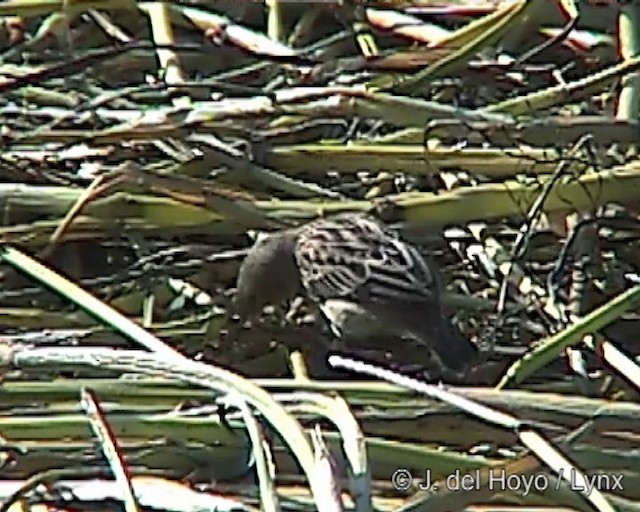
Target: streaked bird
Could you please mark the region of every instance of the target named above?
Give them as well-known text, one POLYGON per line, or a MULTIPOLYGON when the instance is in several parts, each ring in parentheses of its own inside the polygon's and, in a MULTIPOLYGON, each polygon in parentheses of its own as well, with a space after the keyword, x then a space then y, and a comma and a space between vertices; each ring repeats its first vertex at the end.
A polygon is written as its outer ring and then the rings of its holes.
POLYGON ((255 318, 267 304, 276 304, 289 300, 302 293, 317 305, 326 317, 334 333, 339 337, 343 337, 344 311, 359 310, 396 334, 410 337, 434 351, 444 366, 457 373, 466 370, 477 354, 475 346, 460 333, 443 315, 440 298, 440 283, 435 269, 421 255, 415 247, 401 239, 398 234, 368 215, 348 213, 315 220, 304 225, 271 234, 256 242, 241 265, 231 311, 244 320, 255 318))

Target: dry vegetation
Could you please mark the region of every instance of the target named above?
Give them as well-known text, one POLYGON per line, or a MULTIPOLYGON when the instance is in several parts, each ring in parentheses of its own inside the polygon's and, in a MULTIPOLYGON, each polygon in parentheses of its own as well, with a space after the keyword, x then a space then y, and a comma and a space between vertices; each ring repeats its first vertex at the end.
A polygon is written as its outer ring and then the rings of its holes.
POLYGON ((117 0, 7 0, 0 4, 1 254, 0 318, 4 368, 0 394, 0 511, 45 503, 62 509, 273 510, 521 510, 534 505, 551 509, 640 511, 640 371, 633 358, 638 355, 640 161, 638 157, 640 90, 640 2, 551 0, 485 1, 201 0, 160 3, 117 0), (446 308, 462 330, 488 354, 464 387, 435 387, 399 375, 420 375, 416 348, 389 339, 369 339, 348 355, 382 363, 396 374, 352 361, 326 360, 322 331, 302 318, 286 322, 277 307, 232 343, 225 335, 225 311, 242 257, 257 234, 339 211, 369 211, 396 227, 439 263, 447 287, 446 308), (472 474, 474 488, 456 492, 447 488, 447 475, 472 474), (440 489, 424 492, 414 485, 428 470, 440 489), (581 493, 582 474, 600 476, 598 489, 581 493), (510 488, 487 484, 496 475, 510 476, 510 488), (530 477, 538 484, 525 492, 530 477))

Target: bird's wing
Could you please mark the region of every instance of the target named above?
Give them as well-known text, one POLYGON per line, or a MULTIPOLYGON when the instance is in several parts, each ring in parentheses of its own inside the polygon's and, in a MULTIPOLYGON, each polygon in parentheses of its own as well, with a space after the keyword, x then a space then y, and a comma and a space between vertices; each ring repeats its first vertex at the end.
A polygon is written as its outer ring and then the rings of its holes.
POLYGON ((332 218, 322 219, 308 224, 299 230, 295 252, 302 282, 307 292, 313 299, 321 301, 333 298, 342 298, 360 301, 385 302, 392 301, 418 302, 435 300, 437 280, 416 248, 400 240, 397 235, 374 220, 365 216, 348 214, 332 218))

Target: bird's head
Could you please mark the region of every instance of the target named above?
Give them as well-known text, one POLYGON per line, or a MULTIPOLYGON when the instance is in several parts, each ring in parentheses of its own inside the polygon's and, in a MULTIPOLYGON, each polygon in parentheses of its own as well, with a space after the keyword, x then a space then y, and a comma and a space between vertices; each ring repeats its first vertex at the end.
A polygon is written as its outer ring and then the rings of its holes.
POLYGON ((300 289, 300 279, 294 256, 295 240, 295 234, 288 231, 259 236, 242 263, 239 271, 236 286, 236 290, 232 303, 232 314, 236 314, 243 320, 249 320, 259 315, 264 307, 269 304, 276 305, 286 300, 292 299, 300 289))

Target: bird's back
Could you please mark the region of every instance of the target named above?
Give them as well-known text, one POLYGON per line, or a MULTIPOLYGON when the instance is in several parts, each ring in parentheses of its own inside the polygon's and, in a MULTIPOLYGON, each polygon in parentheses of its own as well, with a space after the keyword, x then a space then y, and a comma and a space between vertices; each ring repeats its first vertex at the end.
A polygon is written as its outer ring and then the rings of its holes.
POLYGON ((362 303, 405 303, 438 302, 438 280, 433 270, 429 268, 416 248, 401 240, 398 235, 368 216, 355 214, 345 214, 334 217, 319 219, 299 228, 295 250, 296 261, 300 272, 301 280, 310 297, 318 301, 338 298, 353 300, 362 303))
POLYGON ((320 304, 336 299, 350 301, 362 307, 380 323, 395 332, 411 335, 416 340, 432 347, 446 366, 457 370, 465 367, 475 354, 475 349, 443 316, 440 300, 440 284, 436 269, 424 259, 416 247, 400 239, 397 233, 385 227, 369 216, 358 214, 345 214, 317 220, 299 228, 296 239, 295 257, 303 287, 311 298, 320 304))

